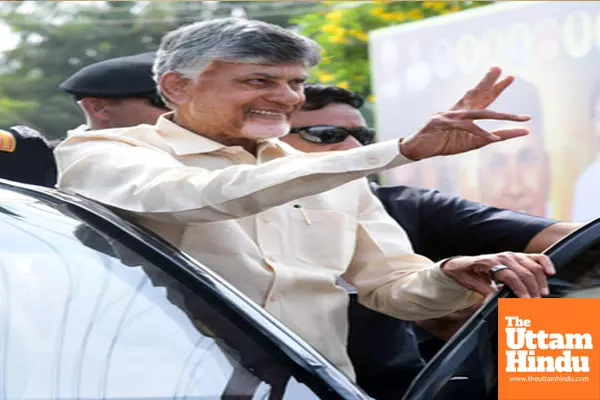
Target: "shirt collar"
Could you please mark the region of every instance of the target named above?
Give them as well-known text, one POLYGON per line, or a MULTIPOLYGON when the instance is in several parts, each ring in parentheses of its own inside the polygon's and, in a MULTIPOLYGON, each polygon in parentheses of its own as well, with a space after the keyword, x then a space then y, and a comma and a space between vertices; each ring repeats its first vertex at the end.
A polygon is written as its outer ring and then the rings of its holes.
POLYGON ((226 146, 203 136, 186 129, 178 125, 171 120, 174 113, 170 112, 160 116, 155 125, 156 131, 163 139, 169 143, 174 153, 181 156, 184 155, 213 152, 227 147, 226 146))
POLYGON ((69 136, 83 132, 87 131, 89 130, 89 126, 85 124, 82 124, 75 128, 67 131, 67 136, 69 136))

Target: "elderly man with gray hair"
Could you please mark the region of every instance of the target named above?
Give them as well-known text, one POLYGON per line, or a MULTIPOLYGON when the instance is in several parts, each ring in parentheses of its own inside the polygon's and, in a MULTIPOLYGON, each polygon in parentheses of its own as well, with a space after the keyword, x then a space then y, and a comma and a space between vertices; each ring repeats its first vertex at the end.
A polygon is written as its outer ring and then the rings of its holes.
POLYGON ((162 115, 155 125, 77 133, 66 140, 55 150, 60 172, 58 186, 98 201, 146 226, 218 273, 319 350, 351 378, 354 374, 346 352, 348 295, 335 282, 340 276, 357 288, 361 304, 396 317, 411 320, 439 317, 469 306, 480 296, 494 292, 493 279, 502 280, 521 297, 538 297, 548 293, 546 275, 554 273, 552 262, 544 255, 512 253, 453 258, 436 263, 413 253, 405 233, 387 214, 363 178, 372 173, 430 157, 466 152, 498 141, 528 134, 526 129, 516 128, 487 132, 473 122, 478 119, 526 121, 528 116, 496 112, 486 109, 512 81, 511 77, 500 79, 500 68, 494 68, 449 111, 437 114, 418 131, 401 140, 394 140, 342 152, 304 154, 277 140, 289 131, 291 114, 304 103, 303 85, 307 77, 307 69, 319 62, 319 48, 314 41, 274 25, 252 20, 230 18, 200 22, 179 28, 165 36, 156 57, 154 72, 159 92, 173 112, 162 115))

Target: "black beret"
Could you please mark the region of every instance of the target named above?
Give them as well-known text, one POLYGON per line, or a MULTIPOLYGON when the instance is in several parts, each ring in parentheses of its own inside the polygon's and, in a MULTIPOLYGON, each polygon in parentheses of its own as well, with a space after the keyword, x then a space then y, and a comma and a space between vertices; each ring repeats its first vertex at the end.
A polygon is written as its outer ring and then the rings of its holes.
POLYGON ((125 97, 138 97, 156 94, 156 85, 152 77, 152 67, 155 56, 154 52, 105 60, 86 66, 77 72, 59 85, 60 89, 73 95, 77 98, 90 97, 104 98, 125 97))
POLYGON ((14 126, 7 130, 0 130, 0 178, 6 179, 18 182, 43 186, 52 187, 55 185, 57 177, 57 168, 52 149, 46 139, 37 131, 25 126, 14 126))

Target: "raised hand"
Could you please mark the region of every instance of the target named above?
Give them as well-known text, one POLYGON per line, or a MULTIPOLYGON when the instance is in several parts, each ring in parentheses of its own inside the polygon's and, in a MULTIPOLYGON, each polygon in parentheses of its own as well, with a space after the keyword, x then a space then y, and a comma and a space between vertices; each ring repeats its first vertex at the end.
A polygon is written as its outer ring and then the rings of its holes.
POLYGON ((477 85, 466 93, 449 111, 435 114, 427 124, 417 132, 401 142, 400 147, 403 154, 410 159, 417 160, 442 155, 452 155, 480 148, 491 143, 527 135, 530 131, 526 128, 514 128, 500 129, 489 132, 478 126, 474 121, 486 119, 525 122, 531 118, 527 115, 495 112, 487 109, 513 81, 513 77, 509 76, 498 81, 502 71, 497 67, 493 67, 477 85))

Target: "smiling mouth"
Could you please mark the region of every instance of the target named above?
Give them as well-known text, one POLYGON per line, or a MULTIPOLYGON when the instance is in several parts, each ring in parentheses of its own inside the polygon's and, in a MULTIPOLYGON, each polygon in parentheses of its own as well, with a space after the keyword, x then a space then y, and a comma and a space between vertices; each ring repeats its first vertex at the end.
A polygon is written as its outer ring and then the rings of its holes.
POLYGON ((254 114, 270 116, 274 116, 285 117, 287 113, 271 111, 264 110, 252 109, 251 108, 250 113, 254 114))

